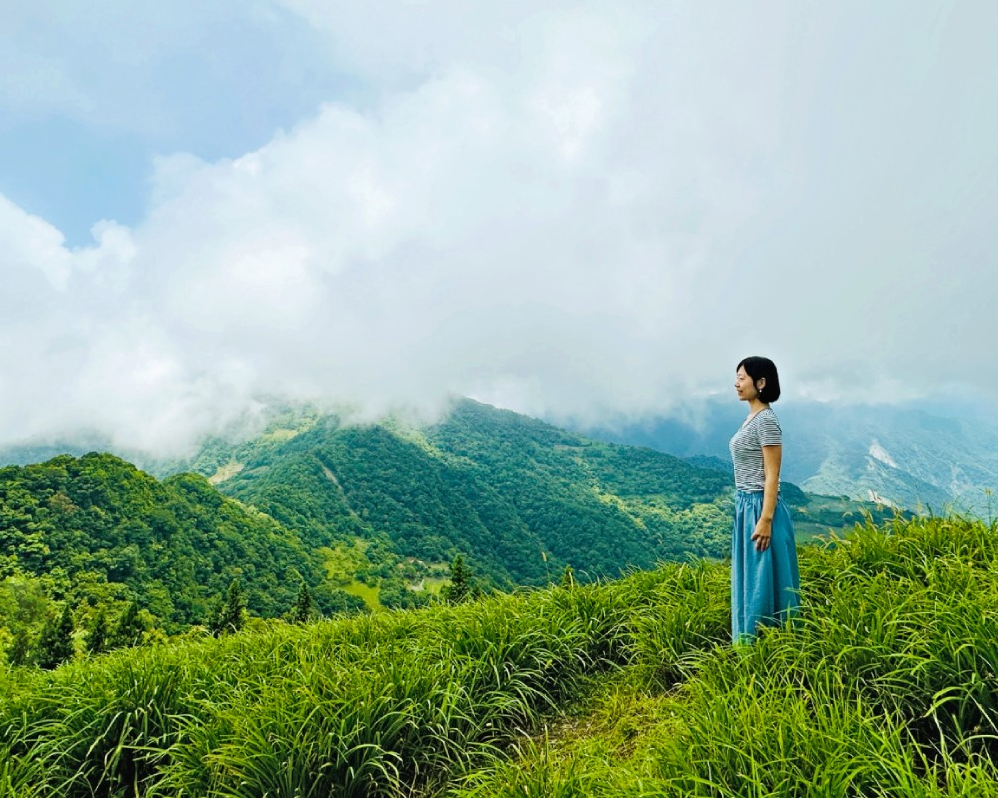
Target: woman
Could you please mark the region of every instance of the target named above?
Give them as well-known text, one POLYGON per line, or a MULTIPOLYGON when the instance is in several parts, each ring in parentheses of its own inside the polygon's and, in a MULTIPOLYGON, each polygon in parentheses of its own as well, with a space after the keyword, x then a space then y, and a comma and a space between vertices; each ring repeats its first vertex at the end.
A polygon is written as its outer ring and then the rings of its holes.
POLYGON ((732 601, 732 638, 735 643, 752 642, 759 626, 776 626, 797 613, 799 605, 799 575, 794 530, 789 510, 779 495, 779 478, 782 456, 782 434, 776 415, 769 406, 781 396, 776 365, 766 357, 748 357, 737 365, 735 387, 739 398, 749 404, 749 415, 729 443, 734 469, 736 493, 733 535, 731 591, 732 601))

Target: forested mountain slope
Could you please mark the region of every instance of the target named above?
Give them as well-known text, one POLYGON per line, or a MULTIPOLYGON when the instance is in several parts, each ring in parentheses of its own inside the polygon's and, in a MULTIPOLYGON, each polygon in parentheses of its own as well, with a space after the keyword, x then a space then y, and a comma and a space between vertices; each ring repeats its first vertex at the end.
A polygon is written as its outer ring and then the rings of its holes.
POLYGON ((335 417, 316 418, 275 446, 274 433, 229 453, 229 459, 203 456, 194 465, 212 473, 220 490, 254 506, 301 533, 310 546, 334 546, 356 535, 425 562, 446 562, 459 552, 498 584, 542 584, 558 577, 566 563, 588 576, 616 574, 629 567, 649 567, 661 559, 722 555, 728 522, 729 488, 725 475, 694 467, 670 456, 596 443, 527 417, 464 401, 441 423, 423 430, 392 423, 366 426, 341 426, 335 417))
POLYGON ((291 607, 302 578, 313 586, 321 600, 323 575, 317 559, 299 539, 270 518, 218 493, 203 477, 193 474, 176 475, 161 482, 112 455, 93 453, 79 458, 63 455, 38 465, 0 468, 0 577, 40 578, 47 597, 93 607, 136 600, 170 631, 204 621, 213 603, 237 576, 243 583, 248 608, 262 616, 278 616, 291 607))
MULTIPOLYGON (((425 563, 448 562, 457 552, 469 557, 477 571, 500 585, 548 583, 570 564, 582 578, 618 574, 629 568, 647 568, 662 560, 725 556, 728 545, 732 491, 730 474, 650 450, 599 443, 532 418, 462 399, 442 422, 424 429, 393 422, 366 426, 345 426, 334 416, 291 413, 278 420, 263 436, 237 447, 215 440, 191 465, 217 482, 220 490, 256 507, 300 533, 310 546, 340 547, 359 535, 379 557, 387 550, 425 563)), ((830 508, 788 484, 783 490, 809 533, 860 519, 863 507, 846 501, 830 508)))
MULTIPOLYGON (((120 620, 130 605, 146 619, 132 639, 178 632, 206 622, 233 579, 240 580, 251 615, 276 618, 288 613, 304 582, 320 614, 346 609, 417 606, 429 603, 447 581, 452 560, 459 554, 472 566, 472 590, 557 583, 569 564, 580 582, 672 560, 724 557, 729 545, 732 492, 729 473, 710 462, 706 468, 651 450, 595 442, 527 417, 464 400, 440 423, 423 429, 393 421, 368 426, 344 425, 335 417, 298 409, 281 414, 264 434, 240 445, 212 441, 189 466, 211 475, 218 489, 201 475, 183 472, 160 481, 111 455, 60 456, 41 464, 0 469, 0 647, 14 661, 40 640, 54 613, 69 606, 77 631, 93 628, 101 613, 120 620)), ((851 502, 810 497, 786 483, 782 488, 795 513, 801 538, 860 520, 863 507, 851 502)))

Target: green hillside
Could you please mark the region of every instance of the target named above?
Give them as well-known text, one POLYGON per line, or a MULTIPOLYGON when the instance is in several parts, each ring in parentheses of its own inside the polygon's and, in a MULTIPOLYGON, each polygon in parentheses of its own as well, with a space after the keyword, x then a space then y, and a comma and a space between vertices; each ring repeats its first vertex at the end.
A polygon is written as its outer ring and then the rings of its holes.
POLYGON ((650 567, 659 560, 722 555, 730 521, 729 485, 725 476, 664 455, 595 443, 534 419, 463 400, 443 422, 423 430, 396 424, 341 426, 335 417, 317 418, 291 429, 275 426, 262 438, 227 452, 218 442, 193 465, 218 480, 219 489, 265 512, 302 534, 311 546, 335 546, 357 535, 375 544, 380 555, 387 549, 422 563, 448 563, 458 552, 466 555, 479 573, 505 589, 515 584, 544 584, 558 577, 567 563, 584 577, 618 573, 626 567, 650 567))
MULTIPOLYGON (((263 436, 237 447, 214 440, 190 466, 214 480, 220 490, 263 511, 300 534, 310 547, 349 547, 357 537, 365 542, 366 559, 358 573, 341 574, 343 583, 388 579, 393 587, 402 568, 417 583, 461 552, 479 574, 505 590, 514 584, 541 585, 557 579, 567 564, 583 579, 618 575, 629 568, 648 568, 663 560, 725 557, 729 544, 732 492, 730 474, 650 450, 596 442, 525 416, 463 399, 439 424, 422 429, 395 422, 364 426, 343 426, 335 416, 288 412, 277 419, 263 436)), ((807 496, 793 485, 783 488, 799 519, 804 538, 859 521, 866 510, 883 519, 882 507, 807 496)))
POLYGON ((95 796, 255 796, 315 798, 326 795, 471 798, 475 796, 886 796, 998 796, 998 684, 994 665, 998 660, 998 526, 952 518, 932 518, 861 528, 832 546, 801 548, 804 615, 793 626, 767 632, 750 648, 729 645, 728 573, 724 564, 671 564, 612 583, 552 588, 490 598, 461 606, 364 616, 300 626, 278 623, 260 631, 119 652, 61 667, 51 674, 13 668, 0 676, 0 797, 95 796))
POLYGON ((327 588, 319 559, 295 536, 268 517, 218 493, 202 476, 184 473, 161 482, 110 454, 89 454, 79 458, 60 456, 41 464, 0 469, 0 649, 8 636, 27 630, 37 633, 53 601, 76 608, 76 623, 84 624, 101 611, 113 614, 134 601, 150 623, 170 633, 204 622, 233 579, 240 579, 249 611, 265 617, 278 617, 292 606, 303 578, 313 590, 317 601, 327 610, 341 609, 356 602, 327 588))
MULTIPOLYGON (((68 607, 78 650, 94 624, 115 625, 130 611, 132 631, 117 637, 149 640, 207 622, 233 579, 239 579, 250 615, 272 619, 288 612, 304 580, 315 609, 325 614, 344 609, 417 607, 433 602, 448 581, 450 563, 459 553, 472 565, 472 589, 556 583, 569 564, 580 581, 692 557, 722 558, 729 547, 731 504, 730 474, 711 463, 706 468, 649 450, 594 442, 528 417, 463 400, 442 423, 423 429, 391 421, 369 426, 342 426, 336 417, 295 409, 280 414, 263 434, 239 446, 213 440, 190 466, 208 475, 237 502, 225 497, 203 477, 184 472, 159 481, 112 455, 59 456, 41 465, 0 468, 0 650, 15 663, 32 659, 55 615, 68 607)), ((793 506, 801 539, 860 520, 864 508, 847 500, 811 497, 787 483, 783 493, 793 506)))

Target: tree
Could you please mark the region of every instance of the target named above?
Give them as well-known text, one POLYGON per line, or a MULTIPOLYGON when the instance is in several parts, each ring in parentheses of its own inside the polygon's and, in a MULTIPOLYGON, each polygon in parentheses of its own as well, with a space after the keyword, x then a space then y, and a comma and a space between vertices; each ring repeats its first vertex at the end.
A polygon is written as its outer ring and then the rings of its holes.
POLYGON ((31 635, 27 627, 21 626, 15 630, 10 650, 8 654, 8 659, 10 664, 16 666, 21 666, 28 665, 30 662, 32 647, 31 635))
POLYGON ((73 637, 74 626, 71 612, 67 602, 58 616, 49 616, 39 636, 37 655, 37 663, 40 667, 50 670, 71 659, 75 652, 73 637))
POLYGON ((108 645, 110 641, 110 631, 109 626, 104 608, 101 608, 91 625, 85 641, 87 651, 92 655, 96 655, 104 652, 108 649, 108 645))
POLYGON ((227 591, 225 601, 219 604, 209 620, 209 630, 215 637, 239 631, 243 628, 245 621, 245 601, 239 579, 235 577, 231 582, 227 591))
POLYGON ((148 625, 140 614, 137 602, 133 600, 123 609, 111 633, 108 648, 133 647, 141 644, 148 629, 148 625))
POLYGON ((412 589, 400 578, 382 579, 378 595, 379 602, 385 607, 391 609, 408 609, 426 606, 431 602, 431 595, 425 590, 416 591, 412 589))
POLYGON ((472 590, 471 581, 472 576, 471 571, 466 565, 464 559, 461 554, 457 554, 451 564, 450 569, 450 584, 444 587, 442 592, 446 600, 452 604, 458 604, 470 598, 472 590))
POLYGON ((311 618, 312 612, 312 597, 306 582, 302 579, 292 610, 291 622, 300 624, 305 623, 311 618))

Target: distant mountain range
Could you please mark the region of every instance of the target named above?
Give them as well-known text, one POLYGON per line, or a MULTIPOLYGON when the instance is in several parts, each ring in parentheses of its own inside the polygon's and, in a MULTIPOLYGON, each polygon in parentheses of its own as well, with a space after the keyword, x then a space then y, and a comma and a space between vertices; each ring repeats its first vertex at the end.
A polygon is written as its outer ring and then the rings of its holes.
MULTIPOLYGON (((989 491, 998 491, 998 414, 993 417, 984 409, 943 400, 918 406, 906 405, 851 406, 844 404, 783 399, 775 406, 785 433, 783 478, 810 493, 839 497, 924 512, 958 511, 987 517, 998 513, 998 504, 989 508, 989 491)), ((549 418, 552 424, 587 438, 616 444, 647 447, 699 465, 729 471, 728 439, 744 418, 745 408, 736 400, 716 397, 701 402, 683 417, 668 416, 595 424, 549 418)), ((98 438, 48 444, 34 444, 0 448, 0 465, 37 463, 62 453, 81 454, 91 451, 111 451, 153 473, 165 475, 187 468, 187 462, 163 462, 148 453, 114 449, 98 438)), ((204 453, 195 462, 206 463, 204 453)))
POLYGON ((212 440, 187 467, 208 477, 221 491, 259 509, 298 532, 310 547, 337 547, 357 538, 422 562, 448 562, 459 552, 498 585, 547 583, 567 565, 588 576, 614 575, 629 567, 649 567, 659 560, 723 555, 729 523, 730 477, 651 450, 599 443, 525 416, 464 400, 439 424, 422 429, 391 421, 364 426, 343 425, 337 417, 291 411, 277 417, 264 434, 240 445, 212 440))
MULTIPOLYGON (((980 414, 939 406, 855 406, 786 400, 774 405, 785 433, 784 476, 808 492, 852 498, 919 511, 941 512, 951 510, 988 516, 988 490, 998 490, 998 423, 980 414)), ((697 421, 657 418, 619 424, 571 425, 576 431, 604 441, 643 446, 682 457, 709 456, 729 462, 728 438, 745 417, 745 406, 734 400, 711 399, 697 409, 697 421)))
MULTIPOLYGON (((345 533, 369 540, 381 540, 401 556, 442 563, 461 552, 499 584, 545 584, 567 564, 589 576, 614 575, 629 567, 648 567, 660 560, 726 556, 729 543, 732 488, 731 469, 719 458, 680 458, 647 448, 602 443, 527 416, 462 399, 440 423, 422 429, 391 421, 362 427, 341 424, 337 418, 291 412, 277 418, 264 435, 240 445, 211 441, 188 467, 210 478, 223 492, 260 509, 301 533, 309 545, 334 545, 345 533)), ((782 491, 793 507, 802 539, 859 521, 865 511, 883 516, 875 503, 809 496, 789 482, 782 491)))
MULTIPOLYGON (((660 561, 724 557, 729 549, 733 491, 730 469, 716 457, 684 459, 650 449, 599 442, 522 415, 463 399, 439 424, 421 428, 394 421, 358 426, 302 407, 275 411, 267 429, 245 441, 209 440, 190 462, 143 463, 148 474, 111 454, 63 455, 40 464, 0 468, 0 577, 32 578, 38 591, 96 607, 134 600, 169 631, 200 621, 233 577, 245 579, 250 608, 264 616, 286 614, 303 580, 324 612, 358 605, 404 607, 426 603, 447 580, 449 563, 460 553, 483 586, 543 585, 558 580, 569 565, 580 581, 652 567, 660 561)), ((802 539, 861 521, 866 511, 881 519, 890 513, 874 504, 812 496, 784 482, 802 539)), ((0 633, 3 628, 3 598, 0 594, 0 633)))

